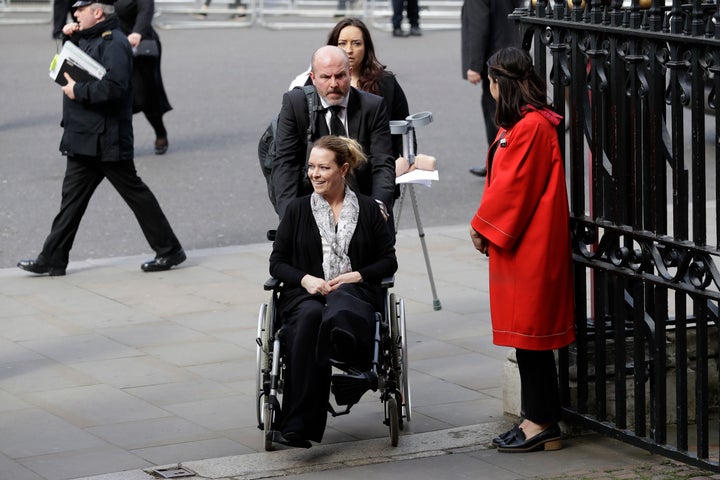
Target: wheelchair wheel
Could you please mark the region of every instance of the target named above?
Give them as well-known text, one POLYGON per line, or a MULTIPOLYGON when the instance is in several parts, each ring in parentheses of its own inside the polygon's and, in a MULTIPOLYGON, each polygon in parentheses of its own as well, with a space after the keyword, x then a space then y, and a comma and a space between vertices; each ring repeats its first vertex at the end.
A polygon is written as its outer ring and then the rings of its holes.
POLYGON ((399 425, 400 421, 398 413, 398 405, 394 397, 390 397, 386 403, 388 423, 389 427, 391 444, 394 448, 398 445, 399 433, 399 425))
POLYGON ((411 421, 411 395, 410 391, 407 343, 407 336, 404 303, 403 299, 397 299, 395 294, 391 294, 389 301, 390 323, 392 343, 392 351, 393 367, 397 373, 397 379, 399 394, 399 399, 398 404, 402 410, 400 418, 408 422, 411 421))
POLYGON ((256 393, 257 397, 256 410, 258 428, 262 428, 264 423, 263 418, 263 409, 267 399, 264 382, 269 363, 268 348, 269 350, 269 335, 268 314, 269 307, 268 304, 261 304, 258 319, 258 325, 256 341, 257 345, 256 356, 256 393))
POLYGON ((257 412, 258 428, 263 430, 264 448, 268 451, 272 450, 274 411, 271 403, 276 400, 271 397, 273 348, 272 327, 274 316, 274 305, 272 301, 268 304, 261 304, 258 320, 257 353, 256 359, 257 363, 257 412))

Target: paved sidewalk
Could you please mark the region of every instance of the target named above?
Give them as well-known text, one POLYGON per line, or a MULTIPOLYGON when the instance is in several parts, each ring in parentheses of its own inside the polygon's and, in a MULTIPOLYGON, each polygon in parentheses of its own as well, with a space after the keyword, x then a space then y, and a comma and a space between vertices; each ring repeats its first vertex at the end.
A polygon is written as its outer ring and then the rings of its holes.
POLYGON ((374 394, 367 394, 348 416, 330 419, 325 441, 306 451, 289 449, 265 453, 255 419, 255 342, 258 307, 268 297, 261 287, 266 277, 270 243, 190 252, 185 265, 170 272, 147 274, 138 269, 145 257, 128 257, 70 263, 67 277, 34 277, 14 268, 0 271, 0 480, 62 480, 97 476, 96 480, 148 480, 154 477, 143 470, 181 464, 204 478, 231 479, 283 476, 290 478, 470 478, 637 478, 654 469, 702 478, 702 473, 594 434, 569 438, 563 451, 522 455, 502 455, 488 448, 491 437, 513 421, 502 414, 502 371, 507 349, 492 346, 487 301, 487 260, 472 249, 465 225, 425 230, 442 310, 435 312, 417 230, 400 231, 397 244, 400 267, 394 291, 406 301, 413 416, 396 449, 390 448, 387 429, 382 423, 382 406, 374 394))

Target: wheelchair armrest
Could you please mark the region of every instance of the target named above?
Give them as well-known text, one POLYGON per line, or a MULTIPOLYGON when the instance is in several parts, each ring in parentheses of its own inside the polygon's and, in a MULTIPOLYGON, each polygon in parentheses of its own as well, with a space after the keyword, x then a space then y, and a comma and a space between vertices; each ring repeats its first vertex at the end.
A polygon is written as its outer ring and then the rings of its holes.
POLYGON ((388 289, 393 287, 394 285, 394 276, 389 276, 391 277, 386 277, 381 280, 381 287, 384 289, 388 289))
POLYGON ((281 282, 278 278, 270 277, 264 284, 264 290, 268 291, 272 290, 276 290, 280 286, 281 282))

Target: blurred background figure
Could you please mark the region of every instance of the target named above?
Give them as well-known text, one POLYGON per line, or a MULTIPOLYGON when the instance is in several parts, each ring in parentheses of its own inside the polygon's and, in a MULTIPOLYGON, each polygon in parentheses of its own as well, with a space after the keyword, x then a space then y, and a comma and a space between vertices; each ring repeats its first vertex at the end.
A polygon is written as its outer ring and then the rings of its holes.
POLYGON ((133 90, 133 113, 143 112, 154 131, 156 138, 154 145, 155 154, 161 155, 166 153, 169 145, 167 132, 163 120, 163 115, 172 109, 165 91, 161 74, 161 64, 162 48, 159 36, 152 26, 152 21, 154 13, 154 0, 116 0, 115 9, 122 30, 126 35, 131 46, 136 53, 134 60, 134 71, 132 80, 133 90), (138 48, 142 40, 149 40, 156 43, 157 49, 151 49, 151 54, 144 55, 138 48))
MULTIPOLYGON (((490 93, 486 62, 494 52, 504 47, 517 45, 518 41, 516 29, 513 22, 507 16, 527 1, 523 0, 506 0, 502 1, 488 0, 465 0, 461 12, 461 35, 462 77, 474 85, 482 84, 483 90, 481 100, 481 104, 486 131, 488 146, 492 143, 496 136, 498 129, 494 120, 496 105, 490 93)), ((470 172, 475 175, 484 177, 486 173, 486 166, 471 167, 470 172)))
POLYGON ((52 37, 55 39, 61 39, 63 35, 62 29, 68 21, 68 16, 71 12, 71 8, 75 0, 54 0, 53 5, 53 24, 52 37))
POLYGON ((405 37, 409 35, 416 36, 421 36, 422 32, 419 26, 419 9, 418 0, 392 0, 393 13, 392 17, 393 35, 395 37, 405 37), (407 18, 410 25, 410 31, 406 32, 402 30, 401 25, 403 16, 403 12, 406 8, 407 12, 407 18))
MULTIPOLYGON (((228 5, 228 9, 235 9, 238 11, 230 15, 230 19, 243 18, 246 16, 246 5, 239 0, 235 0, 228 5)), ((212 0, 205 0, 200 8, 201 12, 194 15, 197 19, 206 19, 208 10, 212 0)))

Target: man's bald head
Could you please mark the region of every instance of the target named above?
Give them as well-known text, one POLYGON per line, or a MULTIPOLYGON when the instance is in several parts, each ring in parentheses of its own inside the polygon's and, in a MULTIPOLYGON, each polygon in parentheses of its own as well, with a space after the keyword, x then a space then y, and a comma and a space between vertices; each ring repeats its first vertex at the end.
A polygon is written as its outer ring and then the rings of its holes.
POLYGON ((351 81, 351 69, 349 59, 345 51, 336 46, 327 45, 318 49, 312 56, 310 76, 320 97, 329 105, 338 105, 342 103, 344 98, 349 94, 351 81))

